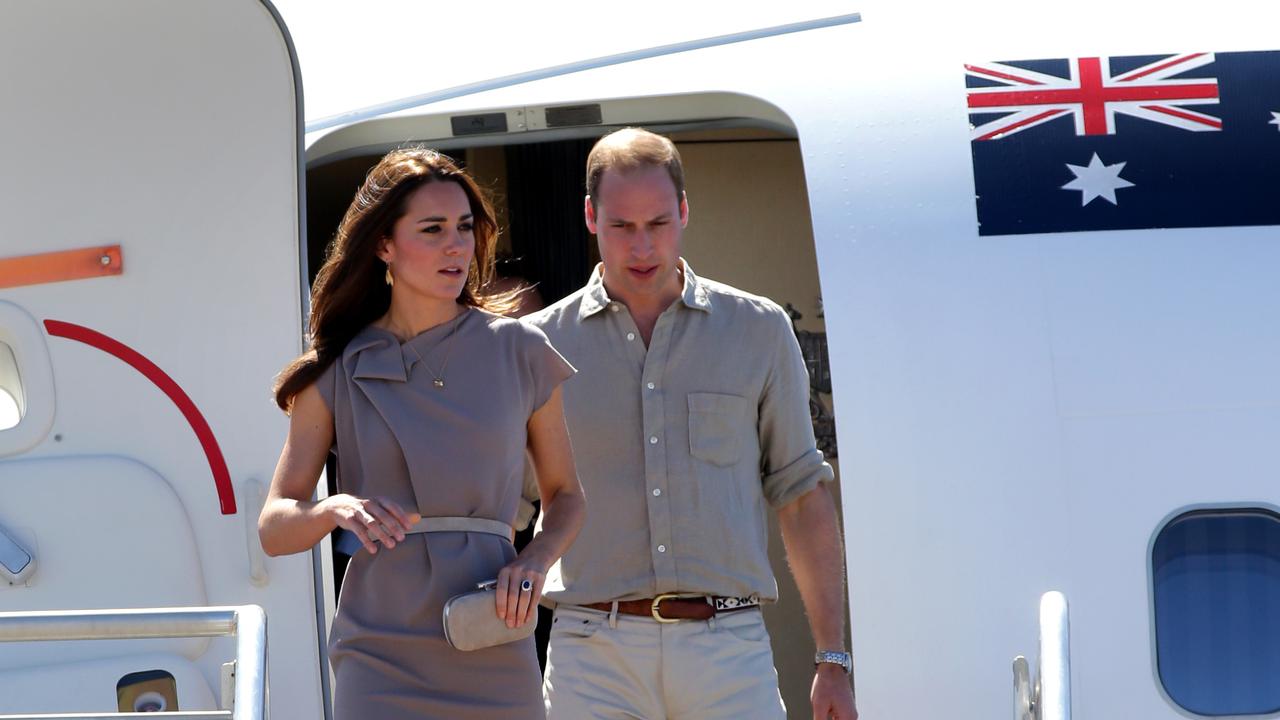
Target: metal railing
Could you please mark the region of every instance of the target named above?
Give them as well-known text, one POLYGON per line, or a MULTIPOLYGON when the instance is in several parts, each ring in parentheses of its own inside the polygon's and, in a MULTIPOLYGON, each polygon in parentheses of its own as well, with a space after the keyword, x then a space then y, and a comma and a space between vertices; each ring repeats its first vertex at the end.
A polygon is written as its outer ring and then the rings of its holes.
POLYGON ((1071 720, 1070 687, 1069 618, 1067 600, 1061 592, 1053 591, 1044 594, 1040 601, 1040 617, 1038 711, 1039 720, 1071 720))
POLYGON ((88 713, 0 715, 2 720, 117 720, 121 718, 182 718, 192 720, 265 720, 267 695, 266 618, 262 608, 255 605, 227 607, 19 612, 0 613, 0 642, 144 639, 236 636, 235 680, 232 709, 216 711, 188 711, 153 713, 88 713))
POLYGON ((1025 657, 1017 656, 1013 661, 1014 684, 1014 720, 1070 720, 1071 714, 1069 623, 1068 603, 1062 592, 1052 591, 1041 596, 1039 612, 1039 656, 1034 678, 1025 657))

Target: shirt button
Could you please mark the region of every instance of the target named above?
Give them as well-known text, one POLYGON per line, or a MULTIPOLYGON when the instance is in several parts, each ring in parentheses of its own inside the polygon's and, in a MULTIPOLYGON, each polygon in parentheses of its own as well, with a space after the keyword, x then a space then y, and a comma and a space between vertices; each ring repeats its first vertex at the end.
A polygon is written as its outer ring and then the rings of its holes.
POLYGON ((662 495, 662 491, 660 488, 655 488, 652 492, 653 496, 657 497, 662 495))
POLYGON ((626 337, 628 341, 633 341, 635 338, 635 334, 633 333, 627 333, 626 337))
POLYGON ((618 312, 620 308, 619 307, 616 303, 614 303, 610 305, 610 311, 613 312, 618 312))
POLYGON ((647 383, 647 388, 651 390, 655 389, 656 385, 652 382, 648 382, 650 383, 647 383))
POLYGON ((665 553, 666 551, 666 546, 664 545, 659 545, 658 544, 657 549, 659 553, 665 553))
POLYGON ((650 445, 657 444, 658 440, 659 439, 655 436, 650 436, 649 440, 650 445))

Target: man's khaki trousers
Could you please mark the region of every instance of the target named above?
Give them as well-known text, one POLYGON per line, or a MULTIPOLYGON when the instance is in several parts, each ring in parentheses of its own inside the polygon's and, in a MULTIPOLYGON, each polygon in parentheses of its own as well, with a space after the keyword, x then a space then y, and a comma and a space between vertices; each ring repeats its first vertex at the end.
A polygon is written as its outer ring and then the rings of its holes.
POLYGON ((544 687, 548 720, 699 720, 736 719, 785 720, 786 714, 779 690, 768 634, 758 607, 727 613, 707 621, 686 620, 675 623, 660 623, 653 619, 562 605, 556 610, 550 638, 544 687))

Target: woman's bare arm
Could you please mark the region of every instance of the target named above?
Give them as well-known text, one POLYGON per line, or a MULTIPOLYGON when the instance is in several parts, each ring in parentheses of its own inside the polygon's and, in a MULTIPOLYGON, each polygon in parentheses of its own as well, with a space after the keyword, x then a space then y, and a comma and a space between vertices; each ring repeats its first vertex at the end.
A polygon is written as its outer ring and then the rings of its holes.
POLYGON ((291 410, 289 431, 259 521, 259 535, 264 551, 269 555, 282 555, 308 550, 337 527, 352 530, 371 553, 377 553, 376 541, 382 541, 389 549, 404 538, 404 531, 420 517, 415 513, 408 513, 393 502, 384 498, 359 498, 344 494, 334 495, 319 501, 311 500, 334 438, 333 416, 313 384, 295 396, 291 410))
POLYGON ((557 387, 548 401, 532 415, 528 423, 528 447, 536 472, 541 500, 542 521, 540 531, 513 562, 499 573, 496 599, 498 616, 506 621, 509 627, 522 625, 529 620, 540 599, 548 570, 565 552, 578 534, 585 520, 586 504, 582 488, 574 465, 568 432, 564 419, 561 389, 557 387), (527 579, 533 587, 527 592, 521 592, 521 583, 527 579))

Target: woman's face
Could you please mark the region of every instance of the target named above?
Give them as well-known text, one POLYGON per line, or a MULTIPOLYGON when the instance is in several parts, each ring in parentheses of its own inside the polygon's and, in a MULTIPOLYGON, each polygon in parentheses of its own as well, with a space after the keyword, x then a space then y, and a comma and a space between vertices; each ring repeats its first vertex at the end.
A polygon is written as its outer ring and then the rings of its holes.
POLYGON ((379 250, 379 257, 390 264, 396 292, 407 291, 430 299, 455 301, 464 289, 475 248, 472 212, 467 195, 458 183, 446 181, 432 181, 418 188, 407 198, 405 214, 394 224, 390 237, 385 240, 379 250))

